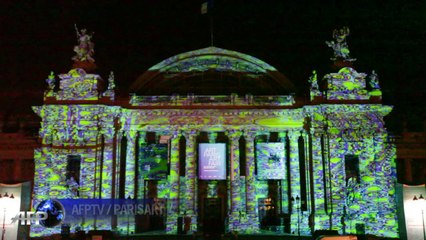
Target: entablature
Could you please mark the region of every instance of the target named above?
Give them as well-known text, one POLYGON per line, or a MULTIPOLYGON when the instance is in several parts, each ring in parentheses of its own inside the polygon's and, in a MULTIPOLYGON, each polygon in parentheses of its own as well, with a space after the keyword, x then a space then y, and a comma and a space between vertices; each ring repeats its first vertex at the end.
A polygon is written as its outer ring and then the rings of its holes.
POLYGON ((175 94, 173 95, 149 96, 143 96, 131 95, 129 103, 132 107, 145 106, 219 106, 292 106, 296 103, 294 95, 255 95, 247 94, 244 96, 240 96, 236 94, 224 95, 199 95, 189 94, 186 96, 182 96, 175 94))
POLYGON ((152 110, 146 109, 123 109, 120 121, 124 129, 141 129, 149 125, 166 125, 185 126, 189 125, 194 126, 205 126, 209 128, 213 126, 240 126, 255 125, 259 127, 264 127, 281 129, 286 128, 303 128, 305 116, 302 109, 281 109, 277 110, 267 109, 245 109, 241 110, 231 109, 156 109, 152 110))

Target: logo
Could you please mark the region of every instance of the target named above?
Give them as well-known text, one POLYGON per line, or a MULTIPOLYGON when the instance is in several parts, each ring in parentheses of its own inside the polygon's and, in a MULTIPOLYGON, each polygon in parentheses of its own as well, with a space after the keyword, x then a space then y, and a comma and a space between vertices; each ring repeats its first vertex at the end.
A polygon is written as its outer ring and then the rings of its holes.
POLYGON ((36 215, 41 216, 44 216, 43 219, 38 219, 39 224, 44 227, 51 228, 61 224, 65 217, 65 211, 64 206, 58 201, 53 199, 49 199, 41 202, 40 203, 36 208, 35 216, 36 215))
POLYGON ((21 225, 40 225, 40 221, 47 220, 48 218, 48 214, 45 212, 34 212, 24 211, 20 211, 15 217, 10 220, 12 220, 12 224, 16 222, 16 221, 20 221, 21 225))

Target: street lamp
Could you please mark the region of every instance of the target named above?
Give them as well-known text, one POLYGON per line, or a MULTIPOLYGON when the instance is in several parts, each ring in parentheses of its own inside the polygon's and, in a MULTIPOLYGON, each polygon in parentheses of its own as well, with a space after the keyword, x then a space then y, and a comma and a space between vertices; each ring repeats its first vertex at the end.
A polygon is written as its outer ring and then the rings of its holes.
POLYGON ((0 193, 0 201, 1 199, 4 203, 4 210, 3 221, 2 228, 3 226, 2 233, 2 240, 6 239, 5 238, 6 228, 5 230, 5 225, 6 211, 7 201, 14 199, 13 193, 9 196, 7 192, 6 192, 3 197, 0 193))
POLYGON ((297 195, 295 199, 292 195, 291 200, 292 202, 296 201, 297 213, 298 222, 297 223, 297 227, 298 237, 300 237, 300 205, 299 203, 300 199, 298 195, 297 195))
MULTIPOLYGON (((130 214, 131 213, 127 212, 127 236, 129 236, 130 228, 130 214)), ((129 195, 127 199, 128 200, 130 200, 131 202, 132 199, 133 198, 129 195)), ((126 203, 127 205, 127 202, 126 203)))
POLYGON ((418 199, 417 196, 414 196, 413 201, 419 201, 420 206, 422 214, 422 218, 423 234, 424 240, 426 240, 425 224, 424 219, 424 208, 425 200, 421 193, 418 199))

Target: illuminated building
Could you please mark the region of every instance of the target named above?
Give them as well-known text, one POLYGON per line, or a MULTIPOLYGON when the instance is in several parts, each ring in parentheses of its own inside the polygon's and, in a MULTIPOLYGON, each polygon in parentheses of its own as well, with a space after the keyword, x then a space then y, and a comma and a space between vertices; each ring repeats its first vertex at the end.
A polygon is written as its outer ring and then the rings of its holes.
MULTIPOLYGON (((336 71, 318 80, 315 70, 310 79, 310 98, 304 101, 294 95, 292 85, 285 76, 267 63, 248 55, 215 47, 210 47, 176 55, 156 64, 139 77, 133 85, 134 92, 126 99, 120 99, 115 94, 114 74, 109 75, 106 91, 101 88, 102 78, 95 73, 95 66, 90 51, 90 37, 83 32, 79 36, 80 45, 73 50, 77 53, 74 66, 68 73, 59 75, 59 91, 55 87, 57 77, 52 73, 47 80, 49 87, 45 92, 44 105, 32 107, 41 118, 40 135, 42 146, 35 151, 34 206, 48 198, 101 199, 119 198, 156 199, 167 201, 167 212, 164 218, 138 217, 127 219, 112 219, 108 222, 82 222, 82 229, 113 229, 136 232, 160 229, 176 234, 179 216, 192 219, 190 229, 194 231, 232 231, 256 233, 261 229, 274 229, 293 234, 309 235, 319 229, 332 229, 347 233, 361 232, 390 237, 398 237, 395 195, 395 145, 389 139, 383 119, 393 108, 381 104, 381 94, 377 74, 358 73, 353 67, 346 41, 349 30, 345 28, 334 32, 335 41, 326 43, 333 48, 336 71)), ((32 227, 31 232, 34 236, 60 231, 60 227, 52 228, 32 227)))

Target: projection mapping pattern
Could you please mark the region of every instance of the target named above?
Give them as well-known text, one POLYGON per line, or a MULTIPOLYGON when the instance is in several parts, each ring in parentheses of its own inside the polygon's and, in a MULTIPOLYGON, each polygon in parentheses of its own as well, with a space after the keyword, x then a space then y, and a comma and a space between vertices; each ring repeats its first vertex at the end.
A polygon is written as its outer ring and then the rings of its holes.
MULTIPOLYGON (((107 93, 102 93, 98 86, 102 78, 98 75, 77 67, 59 76, 59 90, 55 90, 55 74, 50 74, 47 80, 48 88, 45 94, 45 104, 32 108, 41 118, 40 138, 42 145, 35 152, 35 168, 33 209, 47 199, 113 199, 124 193, 125 198, 138 199, 149 198, 166 204, 163 231, 173 234, 177 232, 177 220, 180 215, 191 219, 190 232, 200 227, 200 180, 205 178, 208 198, 228 197, 223 202, 225 207, 226 230, 244 233, 260 233, 260 200, 278 207, 277 212, 290 215, 290 233, 299 231, 303 235, 310 235, 316 229, 333 229, 355 234, 358 228, 365 228, 365 233, 388 237, 398 237, 395 195, 395 146, 387 132, 383 119, 393 108, 380 103, 381 94, 377 74, 373 71, 369 77, 347 65, 319 80, 315 71, 311 77, 311 103, 303 106, 292 97, 261 96, 264 100, 261 105, 249 105, 232 96, 225 96, 236 101, 223 101, 219 107, 213 103, 200 101, 196 107, 165 101, 160 103, 148 101, 157 96, 129 96, 128 102, 115 101, 113 73, 110 77, 107 93), (205 153, 204 145, 197 142, 202 132, 213 133, 223 132, 227 141, 213 144, 216 150, 205 153), (359 160, 356 170, 349 170, 345 163, 348 155, 359 160), (290 199, 305 196, 303 207, 290 199), (148 143, 148 133, 155 133, 157 139, 148 143), (278 134, 278 140, 258 141, 278 134), (213 175, 205 175, 205 169, 218 171, 213 175), (245 153, 240 150, 241 138, 245 143, 245 153), (166 137, 161 144, 158 137, 166 137), (272 198, 273 193, 283 198, 272 198), (245 160, 240 162, 240 156, 245 156, 245 160), (305 181, 306 188, 300 186, 305 181), (131 102, 136 99, 143 102, 131 102)), ((150 69, 163 71, 205 71, 215 68, 218 72, 230 69, 242 72, 266 72, 277 70, 258 59, 240 53, 212 47, 170 57, 150 69)), ((110 219, 85 219, 70 230, 113 230, 123 234, 136 231, 134 217, 122 216, 113 225, 110 219)), ((31 237, 60 233, 60 226, 49 228, 31 226, 31 237)), ((349 58, 347 45, 335 46, 335 62, 342 56, 349 58)), ((214 95, 205 98, 217 102, 214 95)), ((349 31, 342 31, 345 41, 349 31)))

